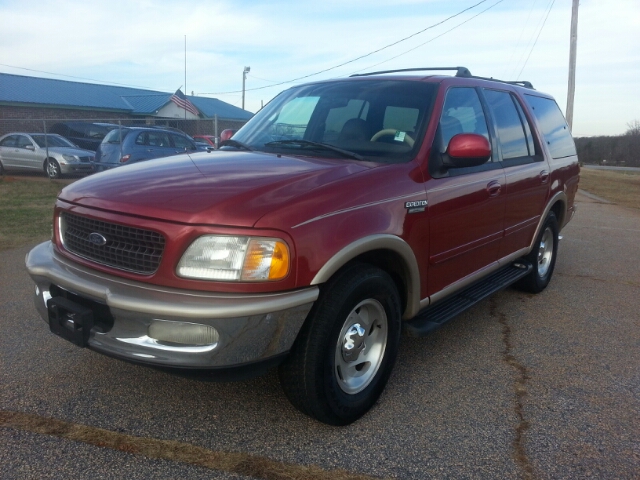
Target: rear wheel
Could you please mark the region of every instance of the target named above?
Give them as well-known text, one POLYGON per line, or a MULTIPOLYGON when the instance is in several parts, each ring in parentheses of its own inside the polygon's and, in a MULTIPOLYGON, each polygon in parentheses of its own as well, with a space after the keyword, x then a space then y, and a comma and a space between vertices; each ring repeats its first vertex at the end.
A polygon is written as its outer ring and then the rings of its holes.
POLYGON ((47 175, 50 179, 58 179, 62 177, 60 166, 56 160, 50 158, 45 161, 45 171, 47 175))
POLYGON ((526 258, 534 266, 533 271, 516 283, 516 287, 522 290, 533 293, 538 293, 545 289, 551 279, 555 266, 557 253, 559 233, 558 224, 554 212, 549 212, 536 241, 533 249, 526 258))
POLYGON ((344 270, 324 287, 318 300, 312 309, 287 359, 279 368, 280 380, 285 393, 294 406, 304 413, 322 422, 333 425, 346 425, 358 419, 373 406, 384 389, 394 364, 399 343, 401 312, 400 299, 396 286, 387 273, 370 265, 356 264, 344 270))

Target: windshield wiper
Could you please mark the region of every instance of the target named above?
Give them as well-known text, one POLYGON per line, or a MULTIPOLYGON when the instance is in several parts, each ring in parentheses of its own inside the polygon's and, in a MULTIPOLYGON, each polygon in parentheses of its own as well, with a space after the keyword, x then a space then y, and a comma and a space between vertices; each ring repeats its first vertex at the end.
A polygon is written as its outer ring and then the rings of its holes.
POLYGON ((354 152, 349 151, 329 144, 305 140, 280 140, 276 141, 272 141, 265 144, 266 147, 269 147, 283 145, 298 145, 302 147, 313 147, 321 149, 329 150, 334 152, 339 153, 346 157, 355 159, 360 160, 365 160, 364 157, 354 152))
POLYGON ((248 151, 253 151, 253 149, 247 145, 243 143, 236 140, 231 139, 227 139, 220 143, 219 147, 229 146, 248 151))

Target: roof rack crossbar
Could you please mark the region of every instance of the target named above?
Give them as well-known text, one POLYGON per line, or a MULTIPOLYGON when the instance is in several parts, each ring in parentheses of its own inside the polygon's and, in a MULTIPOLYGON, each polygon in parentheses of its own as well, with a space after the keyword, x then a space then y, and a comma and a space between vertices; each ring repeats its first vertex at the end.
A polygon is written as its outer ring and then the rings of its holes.
POLYGON ((416 68, 400 69, 383 71, 371 72, 350 75, 353 77, 366 76, 391 73, 411 72, 416 71, 456 71, 456 77, 472 77, 470 71, 465 67, 457 66, 459 67, 436 67, 416 68))

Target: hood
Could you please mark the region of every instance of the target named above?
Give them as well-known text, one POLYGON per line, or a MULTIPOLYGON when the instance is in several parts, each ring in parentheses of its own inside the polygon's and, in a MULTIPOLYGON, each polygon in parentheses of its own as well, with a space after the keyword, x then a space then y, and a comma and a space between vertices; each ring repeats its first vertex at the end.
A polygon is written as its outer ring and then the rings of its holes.
POLYGON ((82 206, 187 224, 218 225, 251 227, 264 215, 320 186, 369 168, 358 161, 291 157, 255 152, 212 151, 153 160, 121 167, 84 178, 64 188, 59 197, 63 201, 82 206))

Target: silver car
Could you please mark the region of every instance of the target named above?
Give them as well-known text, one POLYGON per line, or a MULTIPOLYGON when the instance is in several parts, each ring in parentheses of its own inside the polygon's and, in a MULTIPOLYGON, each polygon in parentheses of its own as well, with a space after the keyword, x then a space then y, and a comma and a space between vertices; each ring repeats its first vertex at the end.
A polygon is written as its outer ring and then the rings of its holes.
POLYGON ((26 171, 43 171, 50 178, 55 179, 68 174, 89 173, 93 171, 93 164, 95 152, 79 148, 60 135, 54 134, 26 133, 10 133, 0 137, 0 174, 3 170, 26 171))

